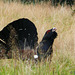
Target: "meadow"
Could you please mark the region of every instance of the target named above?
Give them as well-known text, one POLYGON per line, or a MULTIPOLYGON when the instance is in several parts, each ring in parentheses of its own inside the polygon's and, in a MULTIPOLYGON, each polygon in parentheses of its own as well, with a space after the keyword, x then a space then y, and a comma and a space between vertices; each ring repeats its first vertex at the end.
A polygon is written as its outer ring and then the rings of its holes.
MULTIPOLYGON (((19 60, 8 59, 4 59, 0 60, 0 75, 75 75, 75 36, 74 32, 75 28, 74 29, 75 25, 75 13, 73 16, 72 13, 73 11, 71 10, 69 6, 61 7, 63 6, 54 7, 49 4, 51 3, 42 3, 34 5, 32 4, 24 5, 20 3, 13 3, 15 2, 11 3, 3 3, 1 0, 0 3, 0 30, 4 29, 2 28, 4 27, 9 23, 17 19, 22 18, 28 18, 30 20, 36 25, 38 33, 38 40, 39 38, 38 42, 40 42, 41 41, 44 34, 45 34, 46 30, 53 28, 51 27, 56 27, 57 29, 58 36, 57 37, 54 42, 53 49, 53 55, 51 63, 47 62, 49 61, 43 62, 38 62, 37 64, 33 64, 33 62, 31 61, 27 63, 28 62, 24 62, 20 60, 18 61, 19 60)), ((75 6, 73 6, 73 10, 74 8, 75 6)))

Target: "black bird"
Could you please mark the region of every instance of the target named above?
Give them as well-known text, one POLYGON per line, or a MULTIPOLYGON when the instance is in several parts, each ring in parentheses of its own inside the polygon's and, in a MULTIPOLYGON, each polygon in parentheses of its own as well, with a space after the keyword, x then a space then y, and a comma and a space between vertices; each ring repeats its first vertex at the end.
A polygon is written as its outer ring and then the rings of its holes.
POLYGON ((52 48, 54 40, 57 36, 56 28, 55 27, 47 31, 46 32, 42 40, 38 46, 37 49, 37 53, 39 60, 40 60, 49 56, 53 53, 53 48, 52 48))
MULTIPOLYGON (((0 39, 3 41, 0 41, 0 55, 3 56, 5 55, 1 54, 2 53, 6 54, 7 57, 10 58, 12 57, 11 54, 12 56, 11 51, 12 53, 11 49, 14 50, 15 48, 14 49, 15 46, 14 45, 14 44, 17 45, 18 49, 20 50, 24 50, 24 45, 26 47, 30 47, 30 50, 33 49, 35 49, 36 46, 38 43, 37 44, 38 38, 37 34, 38 36, 37 29, 34 24, 35 23, 32 23, 29 19, 21 18, 23 19, 19 19, 10 23, 5 27, 4 27, 2 31, 0 31, 0 39), (13 48, 11 45, 13 45, 14 46, 13 48)), ((37 49, 37 55, 34 55, 34 57, 35 59, 39 57, 40 61, 42 58, 45 58, 52 54, 53 53, 53 49, 52 48, 54 40, 57 36, 56 28, 53 28, 47 31, 46 32, 42 40, 38 46, 37 49)), ((30 54, 30 56, 32 52, 33 53, 33 51, 29 51, 28 51, 30 54)), ((25 55, 27 51, 26 50, 22 55, 24 54, 25 55)), ((36 50, 34 52, 35 54, 36 52, 36 50)))

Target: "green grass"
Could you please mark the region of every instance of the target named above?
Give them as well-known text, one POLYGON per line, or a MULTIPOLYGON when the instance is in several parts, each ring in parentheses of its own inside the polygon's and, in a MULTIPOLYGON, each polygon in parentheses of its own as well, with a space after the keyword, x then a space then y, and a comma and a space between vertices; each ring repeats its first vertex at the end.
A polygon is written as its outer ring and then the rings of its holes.
POLYGON ((3 63, 1 67, 1 64, 0 67, 0 75, 75 75, 75 66, 73 62, 74 61, 72 61, 68 58, 65 57, 65 60, 62 56, 60 59, 56 59, 54 62, 53 60, 50 64, 47 60, 47 62, 38 62, 37 64, 33 64, 31 60, 28 64, 25 60, 24 62, 20 60, 19 61, 15 60, 12 60, 14 59, 7 61, 9 60, 4 61, 6 60, 0 60, 0 64, 2 63, 3 63), (63 58, 63 62, 62 59, 61 58, 63 58))

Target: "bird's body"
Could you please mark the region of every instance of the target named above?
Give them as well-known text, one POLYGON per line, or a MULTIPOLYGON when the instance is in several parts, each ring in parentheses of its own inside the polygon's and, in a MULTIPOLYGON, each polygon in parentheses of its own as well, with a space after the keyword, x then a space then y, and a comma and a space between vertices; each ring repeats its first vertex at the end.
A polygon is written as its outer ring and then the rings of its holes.
MULTIPOLYGON (((53 28, 49 30, 47 30, 42 40, 37 47, 37 48, 35 51, 36 44, 39 44, 37 43, 38 39, 37 34, 38 36, 37 29, 35 26, 30 20, 22 18, 23 19, 19 19, 10 23, 5 27, 4 27, 2 31, 0 31, 0 39, 4 41, 4 44, 1 40, 0 45, 1 43, 0 47, 0 51, 3 51, 3 53, 4 53, 9 57, 7 58, 12 58, 12 51, 15 50, 14 52, 16 53, 15 51, 19 50, 20 54, 24 57, 23 59, 29 56, 29 57, 34 55, 34 59, 40 58, 39 59, 41 60, 43 58, 47 58, 47 57, 52 55, 53 51, 53 48, 52 48, 54 40, 57 36, 56 28, 53 28), (26 49, 27 47, 28 49, 28 50, 26 49), (16 47, 17 45, 17 49, 16 47), (25 50, 24 48, 25 46, 25 50), (28 48, 29 47, 31 48, 28 48), (4 50, 5 49, 7 50, 4 50), (31 50, 32 49, 34 50, 31 50)), ((0 52, 0 54, 1 55, 3 54, 1 54, 2 52, 0 52)))
POLYGON ((51 29, 47 31, 44 36, 42 40, 38 46, 37 49, 37 53, 39 57, 39 59, 48 57, 50 55, 53 53, 53 49, 52 48, 54 40, 57 36, 57 34, 54 30, 53 32, 53 29, 51 29))

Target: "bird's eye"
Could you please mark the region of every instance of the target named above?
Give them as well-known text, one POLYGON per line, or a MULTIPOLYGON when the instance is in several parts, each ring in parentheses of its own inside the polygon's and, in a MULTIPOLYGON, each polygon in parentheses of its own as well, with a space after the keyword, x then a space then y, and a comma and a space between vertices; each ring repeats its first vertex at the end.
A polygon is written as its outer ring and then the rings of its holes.
POLYGON ((50 31, 49 29, 46 33, 48 34, 50 31))

